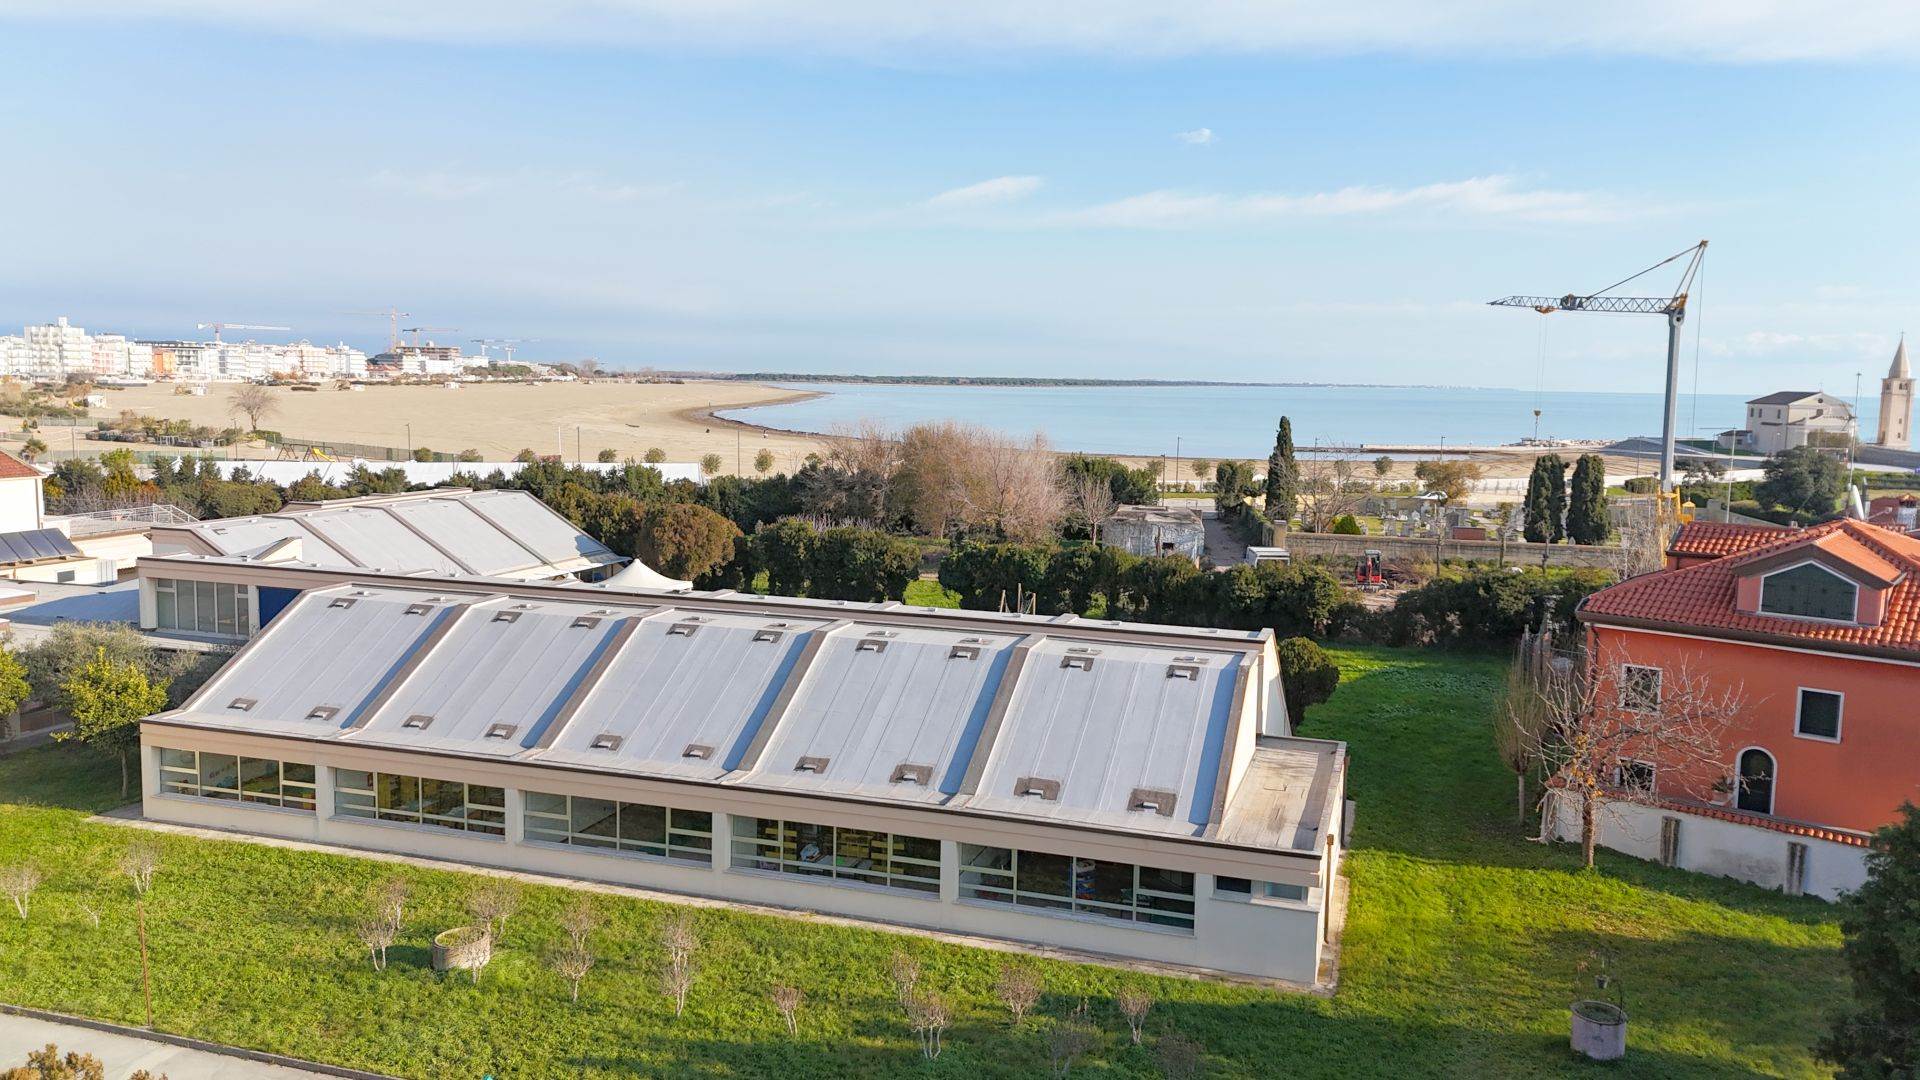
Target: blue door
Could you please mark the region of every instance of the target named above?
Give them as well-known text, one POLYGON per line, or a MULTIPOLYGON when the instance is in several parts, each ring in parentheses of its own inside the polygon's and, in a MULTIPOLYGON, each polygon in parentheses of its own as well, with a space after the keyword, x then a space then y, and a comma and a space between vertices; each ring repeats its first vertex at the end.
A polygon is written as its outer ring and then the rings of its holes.
POLYGON ((259 621, 262 627, 266 625, 283 610, 299 595, 301 590, 263 586, 258 588, 259 621))

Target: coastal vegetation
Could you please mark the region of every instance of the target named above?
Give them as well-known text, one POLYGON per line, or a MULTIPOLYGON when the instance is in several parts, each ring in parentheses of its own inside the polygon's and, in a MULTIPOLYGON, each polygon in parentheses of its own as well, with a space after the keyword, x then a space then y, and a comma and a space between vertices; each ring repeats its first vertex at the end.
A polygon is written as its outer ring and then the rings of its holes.
POLYGON ((10 1003, 134 1024, 143 1021, 134 883, 119 864, 144 845, 155 1026, 165 1031, 410 1077, 572 1075, 851 1077, 1020 1077, 1044 1074, 1054 1042, 1081 1046, 1073 1076, 1158 1077, 1165 1048, 1188 1047, 1207 1077, 1471 1075, 1549 1078, 1584 1068, 1567 1050, 1567 1004, 1580 958, 1603 950, 1632 993, 1634 1028, 1628 1075, 1824 1075, 1809 1046, 1831 1007, 1847 995, 1836 908, 1599 851, 1594 871, 1582 870, 1577 847, 1533 843, 1513 823, 1513 779, 1491 750, 1491 712, 1506 664, 1496 655, 1332 646, 1340 689, 1308 714, 1311 734, 1349 742, 1355 818, 1338 992, 1328 997, 1023 956, 1009 978, 1007 954, 880 930, 529 884, 479 980, 431 972, 428 946, 438 932, 476 922, 469 905, 487 877, 221 838, 149 834, 88 817, 119 802, 117 767, 83 747, 55 746, 0 759, 0 867, 31 865, 43 875, 27 918, 0 918, 0 982, 10 1003), (930 1060, 888 974, 903 954, 948 1012, 940 1056, 930 1060), (662 980, 671 956, 663 932, 684 912, 699 950, 680 1018, 662 980), (377 972, 357 928, 384 915, 395 879, 403 885, 399 927, 377 972), (573 908, 590 905, 592 968, 577 984, 552 960, 572 947, 573 908), (1029 971, 1040 989, 1016 1021, 1004 991, 1020 990, 1029 971), (1150 997, 1136 1046, 1122 999, 1150 997), (803 994, 791 1029, 774 991, 783 986, 803 994))

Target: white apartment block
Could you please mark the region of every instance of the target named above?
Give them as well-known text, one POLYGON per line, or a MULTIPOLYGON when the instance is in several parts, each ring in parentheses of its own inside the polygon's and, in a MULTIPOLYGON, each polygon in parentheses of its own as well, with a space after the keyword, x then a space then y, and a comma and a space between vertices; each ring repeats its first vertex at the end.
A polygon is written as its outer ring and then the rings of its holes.
POLYGON ((172 378, 187 381, 254 381, 285 373, 307 378, 361 378, 367 374, 367 354, 344 344, 318 347, 307 340, 284 345, 254 342, 137 341, 120 334, 89 334, 63 317, 50 324, 27 326, 20 336, 0 336, 0 375, 45 382, 60 382, 69 376, 102 377, 126 376, 172 378))

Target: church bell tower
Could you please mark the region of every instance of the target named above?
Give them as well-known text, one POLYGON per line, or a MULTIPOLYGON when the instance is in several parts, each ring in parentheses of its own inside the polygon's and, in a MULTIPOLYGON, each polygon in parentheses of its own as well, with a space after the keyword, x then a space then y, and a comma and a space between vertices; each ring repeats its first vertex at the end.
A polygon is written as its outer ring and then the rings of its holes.
POLYGON ((1913 383, 1903 335, 1886 378, 1882 379, 1877 445, 1892 449, 1906 450, 1911 448, 1910 422, 1913 403, 1913 383))

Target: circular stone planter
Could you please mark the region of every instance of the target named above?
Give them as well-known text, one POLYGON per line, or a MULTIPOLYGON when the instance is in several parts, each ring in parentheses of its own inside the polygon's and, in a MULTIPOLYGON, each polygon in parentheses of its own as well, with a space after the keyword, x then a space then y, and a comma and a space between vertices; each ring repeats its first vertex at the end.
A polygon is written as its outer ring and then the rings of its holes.
POLYGON ((1573 1003, 1571 1010, 1571 1046, 1573 1050, 1593 1060, 1615 1060, 1625 1057, 1628 1017, 1624 1010, 1608 1002, 1584 1000, 1573 1003))
POLYGON ((458 953, 460 949, 477 941, 485 936, 485 930, 475 927, 460 927, 444 931, 434 937, 431 944, 431 962, 432 970, 437 973, 444 973, 450 969, 450 958, 458 953))

